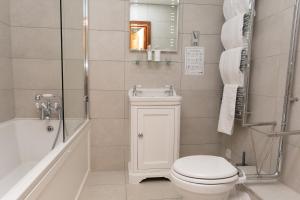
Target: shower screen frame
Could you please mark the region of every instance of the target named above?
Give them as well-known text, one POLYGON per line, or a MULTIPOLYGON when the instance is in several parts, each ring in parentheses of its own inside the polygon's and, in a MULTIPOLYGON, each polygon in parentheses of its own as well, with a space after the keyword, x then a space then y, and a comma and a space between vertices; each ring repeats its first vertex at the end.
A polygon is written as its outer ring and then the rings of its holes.
MULTIPOLYGON (((89 85, 88 86, 89 80, 89 62, 88 41, 88 13, 89 0, 82 0, 83 5, 82 28, 83 46, 82 44, 83 52, 83 60, 84 82, 83 90, 84 94, 83 98, 84 106, 84 120, 88 120, 89 118, 89 89, 88 91, 89 85)), ((64 32, 63 21, 63 0, 59 0, 60 6, 60 41, 61 53, 61 77, 62 99, 62 105, 63 109, 62 113, 63 127, 64 127, 63 132, 63 142, 66 142, 68 139, 65 128, 66 127, 65 116, 65 101, 64 94, 65 96, 64 77, 64 48, 63 39, 64 35, 63 30, 64 32)))

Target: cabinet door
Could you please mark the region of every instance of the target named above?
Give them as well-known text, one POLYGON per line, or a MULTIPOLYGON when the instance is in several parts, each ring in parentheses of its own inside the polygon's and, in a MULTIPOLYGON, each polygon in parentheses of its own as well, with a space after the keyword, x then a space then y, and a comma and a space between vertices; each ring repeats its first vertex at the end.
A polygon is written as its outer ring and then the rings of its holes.
POLYGON ((144 169, 167 169, 171 167, 173 163, 174 159, 174 132, 175 128, 174 123, 174 113, 174 109, 138 109, 138 138, 138 168, 143 170, 144 169))

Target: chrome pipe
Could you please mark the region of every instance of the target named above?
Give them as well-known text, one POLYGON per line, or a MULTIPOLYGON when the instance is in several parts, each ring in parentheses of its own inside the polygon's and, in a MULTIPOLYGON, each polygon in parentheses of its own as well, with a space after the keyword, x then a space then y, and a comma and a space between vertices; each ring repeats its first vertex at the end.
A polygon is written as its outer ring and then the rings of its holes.
MULTIPOLYGON (((288 128, 289 119, 291 103, 291 99, 293 99, 294 74, 295 70, 298 44, 299 38, 299 33, 300 29, 299 25, 300 19, 300 0, 297 0, 294 9, 293 23, 290 43, 289 56, 288 66, 287 73, 286 84, 284 100, 282 117, 281 126, 281 132, 286 132, 288 128)), ((283 137, 280 137, 278 153, 277 164, 276 168, 278 173, 281 174, 283 162, 283 151, 284 141, 283 137)))
POLYGON ((276 121, 273 121, 269 122, 260 122, 256 123, 242 124, 243 127, 247 127, 260 126, 276 126, 277 122, 276 121))
POLYGON ((276 132, 269 134, 266 135, 269 137, 280 137, 289 136, 296 135, 300 135, 300 130, 294 130, 296 131, 281 132, 276 132))
POLYGON ((251 127, 251 129, 259 133, 266 135, 268 137, 281 137, 295 135, 300 135, 300 130, 289 131, 285 132, 268 132, 259 130, 255 128, 251 127))
POLYGON ((88 15, 89 11, 88 8, 89 4, 89 0, 83 0, 83 41, 84 59, 84 93, 85 111, 85 116, 88 120, 90 114, 89 111, 89 84, 88 86, 89 80, 89 54, 88 45, 89 41, 88 32, 89 32, 88 27, 88 15))

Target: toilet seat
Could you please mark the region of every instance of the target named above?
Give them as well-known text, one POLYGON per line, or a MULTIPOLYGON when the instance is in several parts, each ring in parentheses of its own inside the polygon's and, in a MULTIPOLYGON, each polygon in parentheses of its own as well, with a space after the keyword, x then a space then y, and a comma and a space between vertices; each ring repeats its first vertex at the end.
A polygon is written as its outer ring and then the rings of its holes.
POLYGON ((191 156, 182 158, 177 160, 174 164, 171 170, 171 175, 175 177, 180 180, 191 183, 195 184, 212 185, 226 184, 235 182, 239 179, 238 174, 238 170, 232 165, 228 161, 221 157, 204 155, 199 155, 197 156, 191 156))

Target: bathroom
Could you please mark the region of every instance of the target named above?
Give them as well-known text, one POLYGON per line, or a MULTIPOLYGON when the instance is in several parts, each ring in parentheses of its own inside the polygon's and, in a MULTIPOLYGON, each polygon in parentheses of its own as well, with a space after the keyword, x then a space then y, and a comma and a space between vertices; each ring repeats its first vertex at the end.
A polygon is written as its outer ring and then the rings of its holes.
POLYGON ((300 200, 300 105, 298 100, 300 93, 300 54, 298 50, 300 14, 300 0, 46 0, 0 0, 0 200, 95 200, 282 200, 300 200), (226 113, 226 93, 221 66, 228 48, 224 37, 234 40, 240 36, 236 33, 224 34, 225 27, 236 15, 240 17, 246 29, 239 27, 247 49, 241 57, 246 63, 237 76, 243 76, 243 91, 235 83, 233 115, 226 113), (235 5, 240 11, 246 3, 247 11, 239 13, 232 10, 235 5), (224 119, 230 130, 219 130, 224 119))

